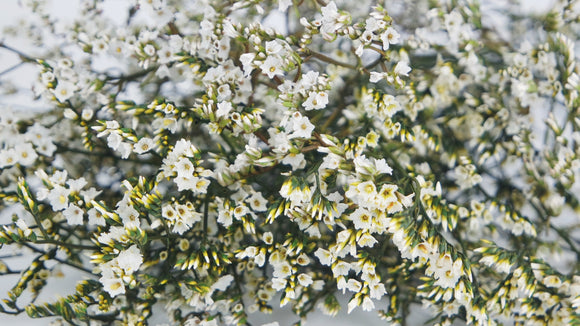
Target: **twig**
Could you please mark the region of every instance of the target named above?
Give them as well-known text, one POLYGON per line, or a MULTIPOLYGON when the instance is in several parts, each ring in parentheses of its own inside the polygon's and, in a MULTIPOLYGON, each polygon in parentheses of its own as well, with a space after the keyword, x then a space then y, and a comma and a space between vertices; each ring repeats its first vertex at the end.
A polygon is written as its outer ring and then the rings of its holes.
POLYGON ((13 66, 6 69, 1 72, 0 71, 0 76, 4 75, 14 70, 15 70, 27 62, 22 61, 14 65, 13 66))
POLYGON ((307 58, 303 61, 306 61, 309 57, 313 57, 322 61, 333 64, 351 69, 357 69, 357 66, 350 64, 338 61, 321 53, 319 53, 309 49, 308 49, 301 55, 307 58))
POLYGON ((9 46, 2 42, 0 42, 0 48, 3 48, 18 55, 23 62, 31 62, 35 63, 38 61, 37 60, 30 56, 16 49, 9 46))
MULTIPOLYGON (((52 257, 51 259, 60 263, 77 269, 84 272, 94 275, 92 271, 84 267, 56 257, 52 257)), ((48 253, 27 243, 20 243, 24 246, 32 250, 37 253, 45 255, 48 253)))

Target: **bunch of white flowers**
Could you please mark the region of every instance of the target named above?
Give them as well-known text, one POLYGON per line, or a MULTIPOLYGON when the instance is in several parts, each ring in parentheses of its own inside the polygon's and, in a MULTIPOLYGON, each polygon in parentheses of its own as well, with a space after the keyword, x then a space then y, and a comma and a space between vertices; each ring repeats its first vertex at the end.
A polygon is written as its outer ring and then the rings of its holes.
POLYGON ((247 325, 257 313, 272 313, 273 307, 289 305, 300 321, 314 310, 333 316, 341 309, 340 298, 346 295, 348 312, 359 309, 377 314, 395 326, 417 321, 408 312, 419 308, 437 325, 465 324, 572 325, 580 323, 580 182, 580 96, 580 66, 576 63, 580 12, 574 2, 557 1, 547 14, 527 15, 514 5, 495 11, 474 1, 373 1, 151 0, 80 0, 79 12, 70 20, 59 20, 45 0, 21 1, 30 14, 20 28, 7 28, 0 43, 0 54, 12 53, 18 62, 0 73, 2 96, 21 98, 27 93, 7 82, 23 66, 35 67, 34 97, 47 109, 34 114, 0 105, 0 276, 18 274, 19 278, 0 305, 1 313, 57 318, 72 325, 147 325, 153 316, 172 325, 247 325), (55 301, 37 300, 44 287, 61 274, 64 265, 86 274, 74 291, 55 301), (500 29, 489 16, 500 15, 511 23, 500 29), (14 260, 22 254, 32 260, 22 269, 14 260), (12 42, 32 41, 18 50, 12 42))

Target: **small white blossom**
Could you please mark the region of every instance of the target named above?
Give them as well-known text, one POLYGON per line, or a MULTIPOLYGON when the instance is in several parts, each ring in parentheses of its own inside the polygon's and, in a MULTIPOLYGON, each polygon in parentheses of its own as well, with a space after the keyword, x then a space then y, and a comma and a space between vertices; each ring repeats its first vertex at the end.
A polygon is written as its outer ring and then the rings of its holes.
POLYGON ((397 75, 409 76, 408 75, 411 70, 411 69, 407 63, 403 61, 399 61, 395 66, 394 71, 397 75))
POLYGON ((381 40, 383 44, 383 48, 384 50, 388 50, 390 46, 390 44, 398 44, 400 39, 400 35, 394 28, 390 27, 388 28, 387 28, 385 32, 380 35, 381 40))
POLYGON ((308 97, 307 99, 303 104, 304 107, 306 111, 312 110, 316 110, 325 108, 329 101, 327 92, 310 92, 308 97))
POLYGON ((143 262, 143 257, 140 250, 136 245, 132 245, 132 246, 125 250, 120 253, 117 257, 118 266, 127 274, 130 275, 137 271, 143 262))
POLYGON ((83 218, 84 214, 83 210, 79 207, 73 204, 71 204, 62 212, 66 219, 68 224, 73 225, 82 225, 83 223, 83 218))
POLYGON ((58 211, 63 210, 67 208, 69 204, 69 198, 70 190, 67 189, 59 185, 55 185, 54 188, 49 191, 47 197, 54 211, 58 211))
POLYGON ((267 74, 269 78, 273 78, 276 76, 282 76, 284 75, 284 71, 282 69, 282 60, 275 56, 268 56, 264 62, 260 65, 260 69, 265 73, 267 74))
POLYGON ((315 127, 310 121, 307 117, 300 117, 298 118, 293 118, 293 130, 292 134, 289 135, 289 138, 310 138, 315 128, 315 127))
POLYGON ((77 88, 76 88, 75 84, 72 83, 67 81, 59 81, 58 86, 54 89, 53 93, 57 100, 62 103, 70 99, 74 94, 77 88))
POLYGON ((153 139, 146 137, 142 137, 135 145, 133 149, 134 152, 138 154, 143 154, 154 149, 155 147, 155 142, 153 139))

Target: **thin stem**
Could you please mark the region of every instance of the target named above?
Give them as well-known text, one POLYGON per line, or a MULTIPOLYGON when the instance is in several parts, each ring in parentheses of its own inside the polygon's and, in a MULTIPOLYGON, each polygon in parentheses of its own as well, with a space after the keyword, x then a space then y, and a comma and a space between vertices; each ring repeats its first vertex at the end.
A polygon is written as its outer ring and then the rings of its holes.
POLYGON ((206 196, 204 200, 204 204, 203 223, 203 243, 206 244, 207 242, 208 225, 209 207, 209 202, 211 195, 213 191, 212 192, 211 186, 210 188, 206 194, 206 196))
POLYGON ((36 244, 52 244, 57 246, 70 248, 74 249, 85 250, 97 250, 98 248, 99 247, 79 244, 75 244, 63 242, 57 240, 49 239, 42 239, 44 240, 38 240, 33 242, 36 244))
POLYGON ((127 81, 131 81, 137 78, 145 76, 151 72, 156 71, 159 67, 157 66, 152 66, 147 69, 138 71, 134 73, 127 75, 121 75, 116 77, 114 76, 108 76, 108 74, 105 78, 105 81, 115 81, 118 83, 126 82, 127 81))
POLYGON ((38 61, 37 60, 30 56, 16 49, 9 46, 2 42, 0 42, 0 48, 3 48, 18 55, 23 62, 32 62, 36 63, 38 61))
POLYGON ((48 233, 42 224, 40 220, 37 215, 38 214, 32 214, 34 219, 37 224, 37 225, 44 237, 44 238, 48 239, 49 238, 49 234, 48 233))
MULTIPOLYGON (((84 267, 56 257, 52 257, 51 259, 65 265, 72 267, 89 274, 94 275, 92 271, 84 267)), ((45 255, 48 253, 27 243, 22 243, 22 245, 32 250, 37 253, 45 255)))
POLYGON ((341 62, 336 60, 321 53, 319 53, 309 49, 307 49, 303 55, 307 58, 303 61, 306 61, 309 57, 313 57, 320 60, 328 63, 333 64, 351 69, 356 70, 357 66, 350 64, 341 62))
POLYGON ((1 72, 0 71, 0 76, 4 75, 18 68, 27 62, 22 61, 14 65, 13 66, 6 69, 1 72))

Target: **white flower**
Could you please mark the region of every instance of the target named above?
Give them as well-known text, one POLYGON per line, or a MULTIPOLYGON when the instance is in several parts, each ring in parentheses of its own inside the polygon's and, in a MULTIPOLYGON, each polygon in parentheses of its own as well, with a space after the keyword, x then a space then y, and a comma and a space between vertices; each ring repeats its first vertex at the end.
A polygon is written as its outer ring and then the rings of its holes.
POLYGON ((28 237, 32 232, 32 231, 28 226, 25 221, 20 218, 18 218, 15 223, 18 227, 18 228, 24 232, 24 235, 28 237))
POLYGON ((390 118, 396 113, 401 110, 400 104, 399 103, 394 96, 390 95, 384 95, 382 101, 382 105, 380 105, 381 110, 380 112, 383 117, 387 117, 390 118))
POLYGON ((381 188, 376 197, 376 203, 378 208, 383 211, 388 208, 390 204, 398 201, 398 197, 396 196, 396 192, 398 189, 398 185, 388 184, 382 184, 381 188))
POLYGON ((279 40, 272 40, 274 41, 270 41, 266 42, 265 46, 266 54, 269 55, 279 55, 283 48, 283 46, 279 40))
POLYGON ((17 163, 18 161, 18 156, 16 152, 13 148, 5 150, 0 150, 0 168, 8 167, 13 165, 17 163))
POLYGON ((102 53, 108 50, 109 47, 108 42, 104 39, 100 38, 95 40, 92 42, 92 48, 95 53, 102 53))
MULTIPOLYGON (((347 289, 352 292, 354 292, 356 293, 360 291, 362 287, 362 283, 359 281, 355 279, 349 279, 347 283, 346 284, 346 289, 347 289)), ((340 278, 343 279, 345 278, 340 278)))
POLYGON ((222 84, 224 85, 220 85, 217 89, 217 100, 220 102, 225 101, 231 99, 232 93, 232 92, 229 85, 227 84, 222 84))
POLYGON ((44 138, 36 144, 36 150, 38 153, 48 157, 52 157, 57 148, 52 139, 50 137, 48 138, 44 138))
POLYGON ((111 297, 114 297, 120 294, 124 294, 125 292, 125 287, 123 281, 119 278, 113 277, 109 278, 101 277, 99 280, 103 286, 103 289, 107 292, 108 292, 111 297))
POLYGON ((142 137, 133 148, 133 151, 138 154, 143 154, 149 151, 154 149, 155 145, 155 141, 153 139, 146 137, 142 137))
POLYGON ((121 218, 126 228, 140 227, 139 213, 133 206, 129 205, 121 205, 116 211, 121 218))
POLYGON ((349 301, 348 306, 348 308, 347 313, 350 314, 354 309, 360 305, 360 299, 356 297, 354 297, 349 301))
POLYGON ((244 76, 247 77, 250 75, 253 70, 255 65, 254 62, 255 57, 255 53, 245 53, 241 55, 239 59, 243 66, 244 76))
POLYGON ((549 275, 543 279, 543 283, 548 287, 555 288, 559 288, 562 284, 561 279, 555 275, 549 275))
POLYGON ((82 209, 77 206, 73 204, 71 204, 62 212, 66 219, 67 219, 67 223, 71 225, 82 225, 83 223, 83 217, 84 213, 82 209))
POLYGON ((246 202, 249 203, 249 204, 253 211, 258 212, 263 212, 267 210, 267 206, 268 202, 262 195, 261 193, 257 192, 255 192, 252 196, 246 199, 246 202))
POLYGON ((376 83, 385 78, 386 77, 386 73, 382 72, 378 72, 372 71, 370 73, 370 80, 368 80, 372 83, 376 83))
POLYGON ((63 111, 63 115, 66 119, 73 120, 77 119, 78 117, 77 113, 71 109, 69 108, 68 108, 63 111))
POLYGON ((232 105, 231 102, 224 101, 217 104, 218 109, 216 111, 216 115, 218 118, 227 116, 232 109, 232 105))
POLYGON ((180 218, 174 222, 174 225, 172 231, 177 234, 181 235, 191 229, 191 223, 188 223, 184 220, 180 218))
POLYGON ((285 288, 287 283, 287 280, 283 278, 279 278, 275 277, 272 280, 272 288, 278 291, 279 291, 285 288))
POLYGON ((68 172, 65 170, 61 171, 55 171, 51 177, 49 179, 52 183, 60 185, 64 185, 66 183, 68 175, 68 172))
POLYGON ((105 122, 105 125, 107 129, 119 129, 120 127, 120 125, 118 121, 114 120, 109 120, 105 122))
POLYGON ((372 220, 373 220, 371 212, 363 208, 359 207, 354 212, 349 215, 349 219, 353 220, 354 225, 357 230, 362 229, 370 229, 372 225, 372 220))
POLYGON ((163 46, 158 52, 158 59, 159 63, 163 64, 167 64, 174 60, 175 60, 175 55, 174 57, 173 50, 168 46, 163 46))
POLYGON ((132 245, 130 248, 121 252, 116 259, 119 267, 126 273, 124 274, 130 275, 137 271, 143 262, 143 257, 140 250, 136 245, 132 245))
POLYGON ((281 69, 282 65, 282 60, 276 56, 272 55, 273 56, 268 56, 264 62, 260 65, 260 69, 265 73, 267 74, 269 78, 273 78, 276 76, 283 76, 285 72, 281 69))
POLYGON ((193 157, 196 150, 196 149, 191 143, 189 140, 181 139, 177 141, 173 149, 172 153, 176 155, 176 156, 180 156, 193 157))
POLYGON ((248 209, 247 206, 242 204, 243 205, 239 205, 234 208, 233 213, 234 217, 239 220, 240 219, 248 213, 248 209))
POLYGON ((391 174, 392 174, 393 169, 387 164, 385 159, 384 158, 382 159, 373 159, 378 173, 391 174))
POLYGON ((210 180, 205 178, 198 178, 195 183, 195 186, 191 189, 194 194, 198 195, 207 193, 207 188, 208 188, 210 184, 210 180))
POLYGON ((265 251, 261 251, 254 257, 254 261, 257 266, 262 267, 264 264, 266 260, 265 251))
POLYGON ((411 69, 407 63, 408 62, 403 61, 399 61, 396 65, 394 69, 394 72, 398 75, 408 76, 408 74, 411 70, 411 69))
POLYGON ((258 248, 254 246, 247 246, 243 251, 236 254, 236 258, 241 259, 247 258, 252 258, 256 256, 258 251, 258 248))
POLYGON ((339 276, 347 276, 351 268, 351 264, 343 261, 338 261, 340 262, 335 263, 333 267, 332 266, 332 271, 335 278, 339 276))
POLYGON ((174 166, 173 171, 177 172, 178 177, 179 176, 188 177, 192 177, 195 170, 195 168, 193 164, 190 159, 186 157, 182 157, 176 162, 174 166))
POLYGON ((370 291, 369 294, 371 298, 376 299, 380 299, 387 293, 385 287, 383 283, 374 283, 368 286, 370 291))
POLYGON ((286 261, 284 261, 279 264, 273 265, 274 268, 273 275, 276 278, 281 278, 283 279, 292 274, 293 272, 292 266, 286 261))
POLYGON ((152 44, 148 44, 143 47, 143 53, 148 56, 150 57, 155 55, 156 51, 156 49, 152 44))
POLYGON ((299 265, 303 266, 307 266, 310 262, 310 258, 306 254, 302 253, 297 257, 296 261, 299 265))
POLYGON ((374 200, 377 195, 376 187, 373 181, 366 181, 357 185, 356 189, 357 187, 358 192, 357 196, 362 203, 361 204, 365 206, 368 206, 370 202, 374 200))
POLYGON ((79 193, 87 184, 87 182, 85 178, 83 177, 76 179, 71 179, 67 180, 66 184, 69 186, 69 191, 70 189, 71 193, 79 193))
POLYGON ((67 208, 69 204, 69 200, 68 195, 69 197, 70 192, 69 190, 59 185, 55 185, 53 189, 50 190, 47 197, 54 211, 58 211, 63 210, 67 208))
POLYGON ((372 235, 367 232, 363 234, 362 234, 358 240, 357 239, 357 244, 361 247, 372 247, 378 242, 372 235))
POLYGON ((67 81, 62 80, 60 81, 59 81, 57 86, 53 91, 53 93, 57 100, 62 103, 71 98, 74 94, 77 88, 75 84, 72 83, 67 81))
POLYGON ((398 198, 401 204, 406 208, 408 208, 412 206, 413 204, 414 193, 408 194, 410 195, 405 196, 397 192, 395 194, 398 198))
POLYGON ((298 275, 297 280, 298 278, 298 283, 303 286, 306 287, 310 286, 313 282, 312 278, 310 275, 303 273, 302 273, 298 275))
POLYGON ((25 143, 13 148, 16 150, 16 154, 18 157, 18 163, 23 166, 31 166, 35 162, 38 157, 38 155, 34 149, 31 143, 25 143))
POLYGON ((455 261, 453 261, 451 257, 449 253, 441 255, 436 259, 435 263, 430 266, 433 270, 434 276, 437 280, 435 284, 444 288, 454 288, 462 274, 463 264, 460 258, 455 261))
POLYGON ((289 138, 310 138, 315 127, 309 120, 308 117, 302 116, 298 118, 292 118, 293 130, 292 134, 289 135, 289 138))
POLYGON ((185 175, 178 175, 174 180, 174 181, 178 187, 178 191, 189 190, 195 189, 197 183, 199 179, 198 177, 185 175))
POLYGON ((46 138, 50 138, 51 137, 50 132, 51 131, 38 123, 35 123, 35 124, 28 128, 28 129, 25 134, 25 139, 33 143, 33 144, 38 146, 46 141, 46 138))
POLYGON ((39 189, 38 190, 36 193, 36 199, 41 200, 45 200, 48 196, 48 192, 49 192, 48 188, 45 188, 43 187, 39 189))
POLYGON ((121 135, 120 134, 116 132, 111 132, 107 138, 107 143, 109 147, 115 150, 117 150, 122 143, 123 139, 121 135))
POLYGON ((303 168, 306 164, 305 158, 304 154, 300 153, 296 153, 290 152, 284 158, 281 162, 284 164, 287 164, 292 166, 292 170, 295 170, 303 168))
POLYGON ((334 39, 334 34, 339 27, 343 25, 338 21, 341 16, 334 1, 332 1, 326 6, 321 8, 322 16, 322 20, 321 33, 324 39, 330 41, 334 39))
POLYGON ((97 209, 93 208, 92 208, 87 211, 88 217, 88 223, 91 225, 97 225, 104 226, 106 225, 106 221, 104 217, 97 209))
POLYGON ((307 99, 303 104, 304 107, 306 111, 312 110, 316 110, 325 108, 329 101, 327 92, 321 91, 319 92, 311 92, 309 93, 309 97, 307 99))
POLYGON ((118 148, 117 150, 120 152, 121 156, 122 159, 126 159, 131 153, 133 149, 133 145, 129 143, 121 143, 118 148))
POLYGON ((330 251, 320 248, 318 248, 314 254, 319 260, 322 265, 330 266, 335 260, 336 258, 332 255, 330 251))
POLYGON ((374 303, 371 299, 370 297, 364 297, 362 305, 363 311, 371 311, 375 309, 375 307, 374 303))
POLYGON ((400 35, 394 28, 390 27, 380 35, 381 40, 383 43, 383 49, 388 51, 390 44, 395 44, 399 43, 400 35))
POLYGON ((268 232, 270 231, 263 233, 262 239, 267 245, 271 245, 273 242, 273 236, 272 232, 268 232))

